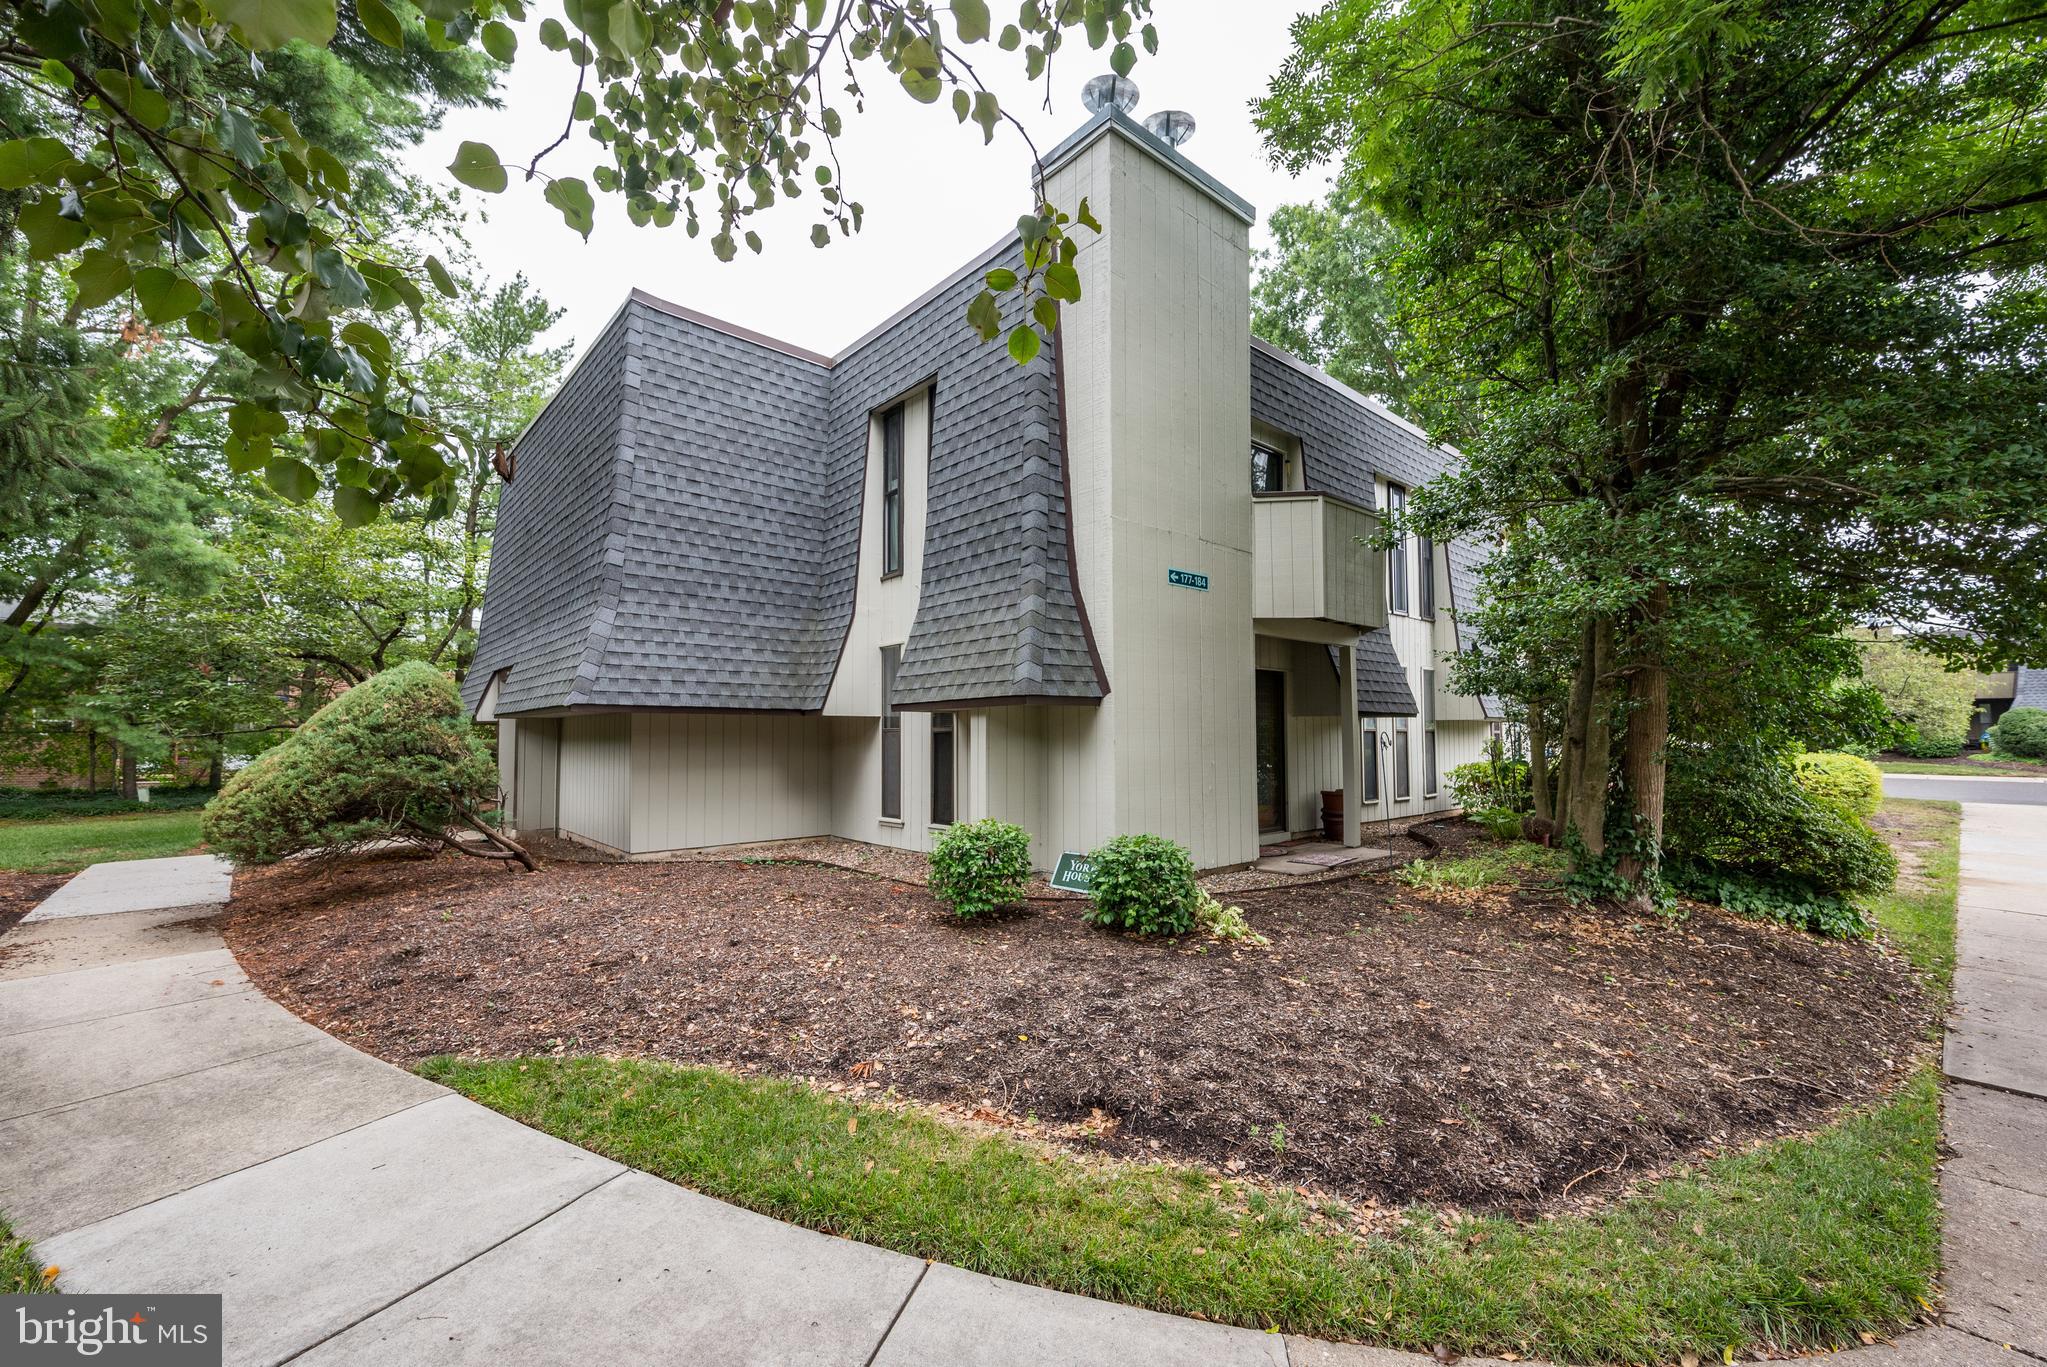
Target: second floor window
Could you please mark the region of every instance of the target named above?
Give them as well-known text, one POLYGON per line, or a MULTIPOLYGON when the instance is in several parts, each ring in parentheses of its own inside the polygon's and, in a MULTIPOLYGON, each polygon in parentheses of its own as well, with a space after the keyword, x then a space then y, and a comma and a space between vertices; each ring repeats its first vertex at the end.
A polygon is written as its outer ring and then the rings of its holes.
POLYGON ((1251 478, 1253 493, 1276 493, 1286 490, 1286 457, 1283 452, 1265 445, 1254 443, 1251 450, 1251 478))
POLYGON ((904 567, 904 405, 898 404, 883 413, 881 417, 882 475, 882 573, 884 577, 900 574, 904 567))
POLYGON ((1434 567, 1434 543, 1429 537, 1418 537, 1416 541, 1417 551, 1417 580, 1418 612, 1421 617, 1431 619, 1435 616, 1434 567))
MULTIPOLYGON (((1387 578, 1389 607, 1392 612, 1406 614, 1410 609, 1408 539, 1404 534, 1388 553, 1388 571, 1387 578)), ((1407 496, 1407 489, 1389 482, 1386 487, 1387 510, 1390 516, 1396 517, 1403 512, 1407 496)))

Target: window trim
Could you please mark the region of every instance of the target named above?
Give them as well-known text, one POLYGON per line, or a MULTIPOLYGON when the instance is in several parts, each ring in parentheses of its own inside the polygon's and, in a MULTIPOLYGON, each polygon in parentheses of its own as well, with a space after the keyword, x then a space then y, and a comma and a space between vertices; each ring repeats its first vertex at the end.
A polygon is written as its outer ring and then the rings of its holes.
POLYGON ((1414 800, 1412 769, 1412 749, 1411 728, 1408 717, 1394 718, 1394 802, 1408 802, 1414 800))
POLYGON ((1431 538, 1419 536, 1415 538, 1416 550, 1416 579, 1417 615, 1426 620, 1434 620, 1436 613, 1436 598, 1434 588, 1435 544, 1431 538))
POLYGON ((1422 704, 1424 781, 1423 795, 1426 800, 1440 796, 1441 780, 1439 769, 1438 735, 1435 702, 1436 669, 1422 669, 1422 704))
POLYGON ((900 666, 901 645, 891 645, 880 648, 881 688, 879 724, 881 747, 879 810, 882 821, 902 824, 903 809, 902 716, 892 703, 893 686, 900 666), (894 776, 893 809, 891 811, 891 759, 894 776))
POLYGON ((903 574, 906 560, 905 509, 906 501, 905 458, 906 436, 906 399, 882 411, 879 416, 881 456, 881 579, 891 579, 903 574))
POLYGON ((1254 478, 1252 484, 1253 495, 1288 492, 1291 487, 1289 454, 1282 448, 1255 438, 1250 442, 1253 461, 1254 478), (1260 452, 1272 457, 1276 463, 1278 483, 1276 488, 1261 488, 1256 481, 1257 456, 1260 452))
MULTIPOLYGON (((1396 615, 1411 616, 1409 537, 1403 533, 1398 542, 1387 551, 1387 595, 1389 612, 1396 615)), ((1387 512, 1392 515, 1404 510, 1408 492, 1405 486, 1387 480, 1385 485, 1387 512)))
POLYGON ((930 825, 935 828, 946 827, 958 821, 958 721, 956 713, 949 711, 935 711, 930 714, 931 728, 930 759, 930 825), (939 806, 940 786, 939 775, 940 737, 944 737, 943 752, 946 762, 946 776, 943 788, 950 810, 941 816, 939 806))

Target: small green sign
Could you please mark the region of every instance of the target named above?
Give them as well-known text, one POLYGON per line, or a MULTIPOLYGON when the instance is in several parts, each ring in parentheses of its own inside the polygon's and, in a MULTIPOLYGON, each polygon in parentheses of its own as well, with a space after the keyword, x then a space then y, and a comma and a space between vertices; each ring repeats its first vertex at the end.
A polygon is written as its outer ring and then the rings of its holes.
POLYGON ((1048 883, 1054 888, 1084 894, 1090 892, 1093 868, 1090 856, 1075 852, 1063 852, 1048 883))
POLYGON ((1208 591, 1210 586, 1209 577, 1205 574, 1180 569, 1168 568, 1168 584, 1204 592, 1208 591))

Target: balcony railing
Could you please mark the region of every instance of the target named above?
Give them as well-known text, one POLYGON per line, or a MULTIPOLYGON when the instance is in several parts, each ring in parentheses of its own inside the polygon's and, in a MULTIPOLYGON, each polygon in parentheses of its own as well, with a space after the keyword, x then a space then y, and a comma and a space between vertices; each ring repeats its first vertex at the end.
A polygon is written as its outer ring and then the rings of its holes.
POLYGON ((1385 626, 1384 555, 1358 543, 1378 530, 1378 514, 1331 495, 1311 491, 1256 495, 1254 504, 1253 615, 1258 618, 1312 620, 1362 629, 1385 626))

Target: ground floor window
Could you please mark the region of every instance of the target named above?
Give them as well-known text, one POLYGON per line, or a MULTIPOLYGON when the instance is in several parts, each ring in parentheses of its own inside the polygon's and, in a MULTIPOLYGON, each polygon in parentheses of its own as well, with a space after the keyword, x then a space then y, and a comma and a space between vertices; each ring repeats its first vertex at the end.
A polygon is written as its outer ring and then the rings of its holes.
POLYGON ((1436 717, 1435 710, 1435 670, 1423 670, 1422 675, 1422 691, 1424 794, 1428 797, 1435 797, 1439 790, 1436 717))
POLYGON ((882 752, 881 777, 881 814, 884 819, 898 820, 902 819, 902 740, 901 717, 894 706, 893 693, 900 660, 901 646, 889 646, 881 649, 881 730, 882 752))
POLYGON ((1377 724, 1375 720, 1368 720, 1362 723, 1361 747, 1363 767, 1362 781, 1363 801, 1367 803, 1376 803, 1380 800, 1379 753, 1377 724))
POLYGON ((1412 773, 1410 727, 1407 718, 1400 718, 1394 722, 1394 741, 1392 761, 1394 772, 1394 796, 1397 801, 1406 801, 1412 797, 1412 773))
POLYGON ((956 770, 955 747, 956 726, 955 713, 937 711, 931 718, 931 824, 946 825, 955 822, 955 780, 956 770))

